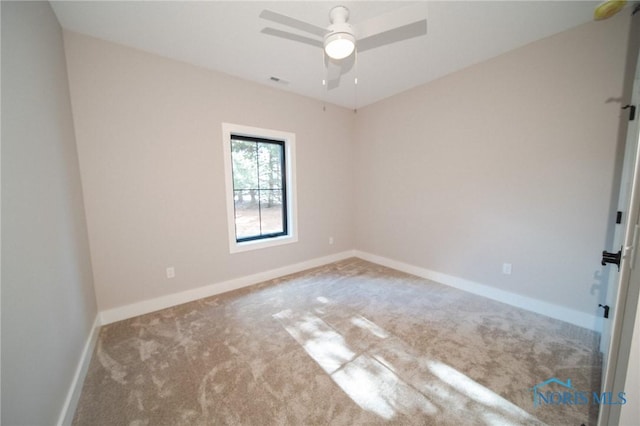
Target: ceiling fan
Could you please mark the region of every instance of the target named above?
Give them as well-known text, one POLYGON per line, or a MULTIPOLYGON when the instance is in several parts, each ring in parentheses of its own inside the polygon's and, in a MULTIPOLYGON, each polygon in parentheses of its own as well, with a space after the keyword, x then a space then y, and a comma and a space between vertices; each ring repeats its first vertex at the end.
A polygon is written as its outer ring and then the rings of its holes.
POLYGON ((328 72, 328 88, 332 89, 339 85, 340 76, 351 69, 355 61, 353 51, 361 52, 400 41, 424 35, 427 31, 426 9, 424 3, 413 6, 404 7, 356 24, 349 24, 349 9, 344 6, 337 6, 332 8, 329 13, 330 25, 325 28, 308 23, 289 16, 268 10, 263 10, 260 14, 261 18, 317 36, 313 38, 269 27, 264 28, 261 32, 270 35, 322 48, 325 53, 325 62, 328 72))

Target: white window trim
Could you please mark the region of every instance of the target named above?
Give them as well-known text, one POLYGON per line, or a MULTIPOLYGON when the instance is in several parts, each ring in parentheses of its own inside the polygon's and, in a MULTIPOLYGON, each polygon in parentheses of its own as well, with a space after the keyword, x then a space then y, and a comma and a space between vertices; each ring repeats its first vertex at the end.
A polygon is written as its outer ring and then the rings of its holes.
POLYGON ((225 183, 229 247, 230 253, 237 253, 277 246, 285 244, 298 242, 297 221, 296 172, 295 133, 246 126, 228 123, 222 123, 222 132, 223 152, 225 175, 225 183), (288 231, 286 235, 272 238, 242 242, 236 242, 235 217, 231 154, 231 134, 284 141, 284 145, 286 164, 287 217, 288 231))

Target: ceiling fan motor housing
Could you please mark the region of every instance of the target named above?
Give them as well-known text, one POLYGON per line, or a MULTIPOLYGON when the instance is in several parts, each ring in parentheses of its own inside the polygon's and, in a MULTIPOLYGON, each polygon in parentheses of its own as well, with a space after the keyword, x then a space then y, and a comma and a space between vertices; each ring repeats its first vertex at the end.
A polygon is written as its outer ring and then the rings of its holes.
POLYGON ((332 24, 345 23, 348 21, 349 15, 349 11, 346 7, 342 6, 337 6, 332 8, 329 13, 330 21, 332 24))
POLYGON ((343 6, 337 6, 330 10, 330 20, 332 24, 328 28, 329 32, 324 39, 324 47, 328 55, 334 59, 341 59, 349 56, 353 51, 355 47, 355 38, 352 27, 347 21, 349 17, 349 10, 343 6))

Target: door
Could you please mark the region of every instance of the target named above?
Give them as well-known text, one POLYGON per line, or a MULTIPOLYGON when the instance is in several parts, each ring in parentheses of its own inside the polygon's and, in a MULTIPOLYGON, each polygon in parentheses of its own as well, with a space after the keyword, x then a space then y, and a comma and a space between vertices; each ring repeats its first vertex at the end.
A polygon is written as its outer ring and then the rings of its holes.
MULTIPOLYGON (((614 254, 620 253, 619 268, 612 264, 608 267, 609 271, 608 289, 601 313, 609 312, 609 319, 603 319, 602 327, 601 348, 603 356, 602 392, 623 390, 614 388, 617 368, 626 369, 626 365, 619 365, 623 321, 632 271, 640 267, 637 256, 640 233, 639 213, 640 209, 640 129, 638 116, 640 112, 638 108, 640 99, 640 58, 638 54, 640 47, 640 13, 636 13, 640 8, 636 6, 632 19, 627 71, 632 80, 626 84, 623 99, 629 100, 629 104, 624 106, 623 115, 628 122, 623 132, 626 132, 624 155, 619 188, 617 224, 614 232, 613 245, 609 256, 603 255, 603 260, 611 261, 615 258, 614 254)), ((610 424, 611 416, 611 406, 601 405, 597 424, 604 425, 610 424)), ((637 304, 637 300, 629 304, 637 304)))

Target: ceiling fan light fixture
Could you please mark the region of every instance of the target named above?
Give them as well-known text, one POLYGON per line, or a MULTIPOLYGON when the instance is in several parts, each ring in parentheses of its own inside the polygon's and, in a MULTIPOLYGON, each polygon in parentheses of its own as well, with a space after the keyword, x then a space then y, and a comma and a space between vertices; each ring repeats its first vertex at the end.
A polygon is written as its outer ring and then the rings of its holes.
POLYGON ((343 59, 351 55, 355 49, 355 37, 351 34, 347 32, 341 32, 337 33, 333 33, 326 37, 324 44, 324 48, 326 53, 330 58, 338 60, 343 59))

